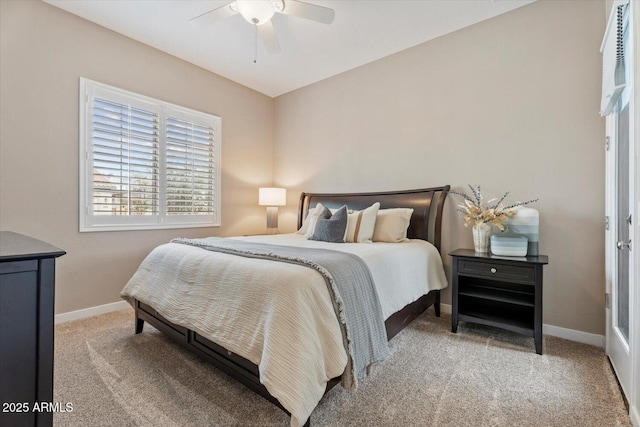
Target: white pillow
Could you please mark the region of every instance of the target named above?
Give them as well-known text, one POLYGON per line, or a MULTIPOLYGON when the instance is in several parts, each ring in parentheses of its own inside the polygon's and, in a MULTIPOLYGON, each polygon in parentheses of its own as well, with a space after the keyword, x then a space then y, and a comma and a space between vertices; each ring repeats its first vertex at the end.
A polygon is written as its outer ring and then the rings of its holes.
POLYGON ((407 230, 410 223, 411 216, 414 210, 410 208, 395 208, 391 209, 383 209, 378 211, 373 236, 373 242, 388 242, 395 243, 407 241, 407 230))
POLYGON ((304 219, 303 224, 300 229, 295 233, 303 235, 306 237, 311 237, 313 234, 317 220, 317 219, 324 209, 324 206, 319 202, 313 210, 309 210, 306 218, 304 219))
POLYGON ((345 242, 359 243, 372 242, 376 220, 376 218, 380 205, 378 201, 371 206, 361 211, 350 211, 348 217, 347 228, 345 236, 345 242))

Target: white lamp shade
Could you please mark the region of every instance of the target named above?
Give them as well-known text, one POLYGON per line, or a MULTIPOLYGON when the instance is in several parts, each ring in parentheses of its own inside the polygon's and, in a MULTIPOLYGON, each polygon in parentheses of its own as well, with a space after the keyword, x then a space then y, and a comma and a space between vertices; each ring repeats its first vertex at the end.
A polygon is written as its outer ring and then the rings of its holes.
POLYGON ((282 188, 271 188, 259 188, 259 205, 264 206, 286 206, 286 189, 282 188))
POLYGON ((257 25, 261 25, 271 19, 275 12, 275 8, 271 0, 237 0, 237 8, 241 15, 250 23, 257 25))

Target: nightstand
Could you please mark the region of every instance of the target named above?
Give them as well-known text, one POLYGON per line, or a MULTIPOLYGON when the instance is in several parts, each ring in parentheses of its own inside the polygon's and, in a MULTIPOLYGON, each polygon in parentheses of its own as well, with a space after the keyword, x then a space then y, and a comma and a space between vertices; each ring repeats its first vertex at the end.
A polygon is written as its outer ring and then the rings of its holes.
POLYGON ((508 257, 477 253, 469 249, 459 249, 449 253, 452 258, 452 332, 456 334, 459 321, 471 322, 505 329, 534 338, 536 353, 542 354, 542 312, 543 266, 548 264, 548 257, 544 255, 520 257, 508 257))

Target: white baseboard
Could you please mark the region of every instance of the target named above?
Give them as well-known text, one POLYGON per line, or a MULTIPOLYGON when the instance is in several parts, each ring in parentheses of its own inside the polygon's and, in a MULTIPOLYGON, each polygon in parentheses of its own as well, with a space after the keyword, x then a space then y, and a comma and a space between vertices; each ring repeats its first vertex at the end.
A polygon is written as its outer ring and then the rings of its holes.
POLYGON ((630 411, 630 416, 633 426, 638 427, 640 426, 640 415, 637 410, 636 406, 631 406, 630 411))
MULTIPOLYGON (((576 330, 569 329, 547 324, 543 324, 543 334, 557 337, 573 341, 591 345, 603 348, 605 347, 605 337, 602 335, 594 334, 576 330)), ((451 305, 441 303, 441 312, 450 314, 452 309, 451 305)), ((640 427, 640 424, 637 425, 640 427)))
MULTIPOLYGON (((558 337, 573 341, 604 348, 606 338, 602 335, 595 334, 544 324, 543 327, 543 333, 549 335, 558 337)), ((55 323, 58 324, 86 318, 101 314, 117 311, 129 308, 131 306, 125 301, 118 302, 102 305, 65 313, 59 314, 55 316, 55 323)), ((451 314, 452 309, 451 305, 442 303, 441 310, 444 313, 451 314)))
POLYGON ((112 303, 64 313, 58 314, 55 317, 55 324, 59 324, 82 319, 98 315, 130 308, 130 304, 125 301, 120 301, 112 303))
POLYGON ((441 303, 441 312, 444 313, 451 314, 452 312, 452 306, 449 304, 447 304, 441 303))
POLYGON ((549 335, 562 338, 573 341, 591 345, 603 348, 605 347, 605 336, 603 335, 594 334, 581 331, 564 328, 547 324, 543 324, 543 333, 549 335))

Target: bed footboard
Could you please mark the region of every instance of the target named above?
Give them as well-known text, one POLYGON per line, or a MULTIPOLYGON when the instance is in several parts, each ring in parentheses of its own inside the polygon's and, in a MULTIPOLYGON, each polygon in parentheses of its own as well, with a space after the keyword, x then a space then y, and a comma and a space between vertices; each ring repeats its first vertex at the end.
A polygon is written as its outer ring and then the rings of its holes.
MULTIPOLYGON (((142 333, 145 321, 150 324, 176 342, 199 356, 277 406, 290 416, 290 413, 268 391, 260 382, 258 366, 244 358, 205 338, 190 329, 172 323, 151 307, 135 299, 135 334, 142 333)), ((440 289, 429 293, 390 316, 385 322, 388 340, 390 340, 428 308, 433 305, 437 316, 440 316, 440 289)), ((327 383, 325 394, 332 388, 340 382, 340 377, 335 377, 327 383)), ((304 426, 310 427, 310 418, 304 426)))

